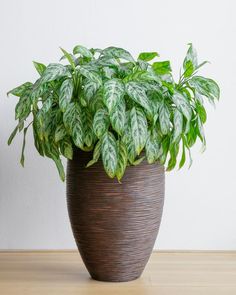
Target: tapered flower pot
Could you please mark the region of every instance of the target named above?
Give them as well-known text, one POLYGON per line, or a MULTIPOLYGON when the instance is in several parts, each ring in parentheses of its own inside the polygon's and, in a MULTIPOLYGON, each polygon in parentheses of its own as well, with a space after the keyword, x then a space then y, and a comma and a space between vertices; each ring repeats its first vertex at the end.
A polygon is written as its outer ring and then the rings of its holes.
POLYGON ((164 198, 164 167, 158 164, 149 165, 147 162, 143 161, 140 165, 128 167, 120 185, 116 179, 110 179, 105 173, 101 161, 86 169, 85 166, 92 156, 91 153, 83 152, 76 149, 73 160, 68 162, 67 171, 67 199, 69 216, 75 240, 82 258, 92 278, 97 280, 118 282, 134 280, 141 275, 153 249, 160 225, 162 214, 164 198))

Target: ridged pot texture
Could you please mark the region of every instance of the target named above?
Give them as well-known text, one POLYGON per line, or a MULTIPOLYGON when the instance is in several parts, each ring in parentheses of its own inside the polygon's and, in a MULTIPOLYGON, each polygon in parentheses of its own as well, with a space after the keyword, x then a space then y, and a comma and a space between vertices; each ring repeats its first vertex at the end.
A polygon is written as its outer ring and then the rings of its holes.
POLYGON ((67 171, 67 199, 68 209, 71 225, 75 240, 82 258, 92 278, 97 280, 118 282, 134 280, 139 277, 144 269, 152 251, 158 232, 161 220, 164 200, 164 184, 165 180, 164 167, 158 164, 149 165, 145 160, 137 166, 131 166, 127 168, 121 184, 115 179, 110 179, 104 171, 101 160, 89 168, 84 168, 93 155, 91 153, 75 150, 73 160, 68 160, 67 171))

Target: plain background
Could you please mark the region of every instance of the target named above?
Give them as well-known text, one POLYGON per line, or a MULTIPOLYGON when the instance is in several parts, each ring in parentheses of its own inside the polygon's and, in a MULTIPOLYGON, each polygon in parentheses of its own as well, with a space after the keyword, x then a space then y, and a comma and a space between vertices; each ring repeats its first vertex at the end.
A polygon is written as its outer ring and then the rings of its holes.
POLYGON ((198 50, 200 60, 210 60, 211 64, 204 67, 203 74, 218 81, 221 88, 221 99, 215 110, 207 104, 208 120, 205 129, 207 140, 207 149, 204 154, 200 154, 200 145, 195 147, 193 153, 194 162, 190 170, 186 167, 182 170, 166 174, 166 196, 163 219, 156 247, 160 249, 236 249, 236 142, 235 119, 236 99, 235 94, 236 78, 235 74, 236 62, 236 6, 234 0, 215 1, 203 0, 193 1, 187 0, 171 1, 93 0, 69 0, 65 1, 33 0, 0 0, 0 51, 1 55, 0 74, 0 249, 46 249, 75 248, 67 214, 65 195, 65 185, 60 181, 53 163, 39 156, 34 149, 31 132, 27 140, 25 168, 21 168, 19 160, 22 137, 18 136, 9 148, 6 144, 7 139, 14 126, 14 107, 17 100, 13 97, 7 98, 6 91, 28 80, 32 81, 38 77, 30 61, 34 60, 46 63, 57 62, 60 56, 59 45, 70 51, 76 44, 102 48, 112 45, 126 48, 135 56, 141 51, 158 51, 162 59, 171 59, 174 76, 178 78, 179 69, 187 49, 187 43, 192 42, 198 50))

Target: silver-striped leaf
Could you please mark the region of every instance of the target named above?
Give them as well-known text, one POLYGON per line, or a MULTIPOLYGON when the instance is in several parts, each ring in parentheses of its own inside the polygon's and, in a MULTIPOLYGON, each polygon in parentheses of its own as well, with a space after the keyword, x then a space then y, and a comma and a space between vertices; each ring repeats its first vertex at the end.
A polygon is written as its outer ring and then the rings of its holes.
POLYGON ((126 91, 129 96, 130 97, 138 104, 142 106, 145 109, 151 114, 153 113, 150 101, 149 100, 143 87, 136 82, 128 82, 126 85, 126 91))
POLYGON ((86 147, 91 147, 93 144, 95 139, 95 135, 93 129, 93 119, 92 115, 88 109, 87 108, 83 108, 82 111, 83 128, 84 130, 84 143, 88 146, 86 147))
POLYGON ((126 116, 126 106, 124 98, 122 97, 119 101, 114 109, 110 114, 110 118, 111 124, 114 130, 120 135, 122 135, 124 131, 126 116))
POLYGON ((118 161, 117 165, 116 176, 119 182, 121 180, 123 176, 126 169, 128 157, 127 159, 127 150, 125 144, 121 141, 117 143, 118 147, 118 161))
POLYGON ((68 79, 64 80, 60 88, 59 99, 59 106, 63 113, 65 111, 68 105, 71 101, 72 96, 73 92, 73 83, 72 79, 68 79))
POLYGON ((95 114, 93 121, 93 128, 94 132, 98 138, 101 138, 106 131, 108 130, 109 124, 109 117, 107 111, 104 109, 99 109, 95 114))
POLYGON ((101 154, 102 142, 101 138, 96 144, 93 152, 93 158, 87 163, 86 167, 89 167, 96 163, 99 159, 101 154))
POLYGON ((164 102, 164 101, 160 104, 159 111, 159 116, 160 128, 163 135, 165 135, 169 132, 170 128, 170 114, 169 110, 167 106, 164 102))
POLYGON ((173 101, 176 106, 182 113, 186 118, 189 122, 191 120, 192 114, 191 106, 187 98, 181 93, 176 91, 173 95, 172 98, 173 101))
POLYGON ((103 137, 102 140, 102 155, 103 165, 105 170, 107 174, 110 178, 114 178, 116 174, 117 168, 118 159, 117 146, 116 140, 113 134, 109 132, 106 132, 103 137))
POLYGON ((75 46, 73 50, 73 54, 79 54, 85 57, 89 58, 93 58, 93 55, 90 50, 83 46, 79 45, 75 46))
POLYGON ((104 87, 104 97, 103 95, 104 104, 107 106, 109 113, 115 108, 116 104, 118 104, 120 100, 124 95, 124 86, 122 82, 118 79, 112 79, 105 82, 104 87))
POLYGON ((57 79, 63 77, 71 76, 70 72, 69 72, 67 67, 62 65, 63 64, 52 63, 47 66, 47 67, 44 71, 41 77, 41 83, 49 82, 57 79))
POLYGON ((81 75, 82 75, 91 81, 99 85, 99 86, 102 85, 102 81, 101 76, 97 73, 95 71, 91 70, 91 68, 85 65, 80 67, 80 71, 81 75))
POLYGON ((132 138, 134 142, 135 150, 137 154, 138 155, 139 155, 145 145, 147 138, 147 120, 145 115, 143 111, 139 108, 133 107, 130 113, 130 122, 132 138))
POLYGON ((172 141, 174 143, 180 140, 182 132, 183 132, 183 116, 181 112, 177 109, 175 109, 174 113, 174 117, 173 121, 174 129, 172 141))
POLYGON ((153 130, 152 133, 150 130, 149 132, 145 147, 147 161, 150 165, 151 164, 157 161, 161 154, 161 150, 160 143, 158 139, 157 132, 153 130))
POLYGON ((63 115, 63 119, 65 126, 66 127, 74 142, 77 147, 83 148, 84 142, 83 138, 84 138, 83 126, 82 115, 81 107, 76 103, 71 102, 67 107, 67 108, 63 115))
POLYGON ((102 51, 102 53, 104 56, 108 56, 116 58, 120 58, 131 62, 134 63, 135 61, 131 54, 127 51, 121 48, 115 47, 108 47, 102 51))

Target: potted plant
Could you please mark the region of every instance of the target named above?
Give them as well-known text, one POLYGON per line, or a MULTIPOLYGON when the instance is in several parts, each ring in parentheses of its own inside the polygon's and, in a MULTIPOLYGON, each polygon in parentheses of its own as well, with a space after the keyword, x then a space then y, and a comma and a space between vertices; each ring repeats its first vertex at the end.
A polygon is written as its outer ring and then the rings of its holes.
POLYGON ((8 140, 9 145, 17 132, 23 131, 23 143, 20 163, 24 166, 24 155, 26 132, 32 126, 35 146, 41 156, 49 157, 55 162, 61 178, 64 182, 65 176, 60 157, 68 158, 67 175, 67 192, 68 210, 74 236, 82 258, 93 279, 108 281, 128 281, 140 276, 150 256, 158 231, 161 219, 164 199, 164 173, 173 169, 176 165, 180 168, 185 164, 186 150, 189 154, 198 137, 205 148, 205 140, 203 125, 206 121, 205 97, 212 103, 219 99, 220 90, 217 84, 211 79, 197 75, 198 70, 207 62, 198 63, 197 56, 193 47, 190 43, 183 65, 183 69, 178 82, 174 82, 169 61, 159 61, 158 52, 142 52, 136 61, 127 50, 115 47, 109 47, 105 49, 88 49, 80 45, 74 46, 73 55, 62 49, 62 60, 68 64, 52 63, 47 66, 37 62, 33 63, 40 76, 35 83, 27 82, 8 92, 20 98, 15 109, 15 119, 19 122, 8 140))

